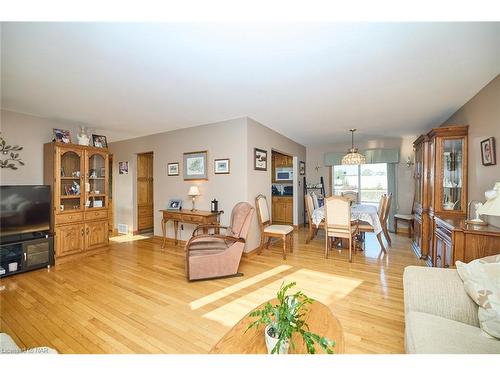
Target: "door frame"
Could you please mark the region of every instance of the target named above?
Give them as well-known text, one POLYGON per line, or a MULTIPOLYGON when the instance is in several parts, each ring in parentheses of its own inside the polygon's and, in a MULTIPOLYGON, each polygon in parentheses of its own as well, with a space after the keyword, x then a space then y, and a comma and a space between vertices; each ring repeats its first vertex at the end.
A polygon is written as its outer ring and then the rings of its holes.
MULTIPOLYGON (((153 189, 152 193, 154 197, 154 151, 146 151, 144 152, 140 152, 136 154, 136 161, 134 181, 135 191, 134 208, 136 212, 134 216, 135 216, 135 227, 133 233, 134 235, 138 233, 143 230, 139 230, 139 207, 138 209, 139 203, 138 188, 139 164, 138 160, 140 155, 151 154, 152 156, 152 175, 153 180, 152 189, 153 189)), ((155 220, 154 209, 154 198, 153 199, 153 204, 152 211, 153 221, 152 228, 153 234, 155 229, 155 225, 154 218, 155 220)))

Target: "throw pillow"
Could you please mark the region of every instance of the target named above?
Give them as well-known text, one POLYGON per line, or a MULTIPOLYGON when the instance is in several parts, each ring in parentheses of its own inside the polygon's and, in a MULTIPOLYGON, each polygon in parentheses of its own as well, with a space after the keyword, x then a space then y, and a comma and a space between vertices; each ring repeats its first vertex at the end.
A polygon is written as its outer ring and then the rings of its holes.
POLYGON ((500 255, 494 255, 472 261, 466 264, 457 260, 456 265, 458 273, 464 283, 464 287, 467 293, 479 306, 478 315, 481 329, 490 336, 500 339, 500 255))

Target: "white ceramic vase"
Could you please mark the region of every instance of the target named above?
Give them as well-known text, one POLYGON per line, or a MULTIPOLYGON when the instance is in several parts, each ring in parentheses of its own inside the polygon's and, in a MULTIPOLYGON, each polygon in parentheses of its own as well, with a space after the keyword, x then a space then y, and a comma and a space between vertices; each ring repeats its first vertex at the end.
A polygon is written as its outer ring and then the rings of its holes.
MULTIPOLYGON (((268 352, 269 355, 272 351, 278 342, 278 339, 274 338, 269 335, 268 331, 271 326, 269 325, 265 327, 264 335, 265 333, 265 340, 268 352)), ((282 343, 280 348, 279 349, 277 354, 288 354, 289 346, 289 341, 285 341, 287 342, 282 343)))

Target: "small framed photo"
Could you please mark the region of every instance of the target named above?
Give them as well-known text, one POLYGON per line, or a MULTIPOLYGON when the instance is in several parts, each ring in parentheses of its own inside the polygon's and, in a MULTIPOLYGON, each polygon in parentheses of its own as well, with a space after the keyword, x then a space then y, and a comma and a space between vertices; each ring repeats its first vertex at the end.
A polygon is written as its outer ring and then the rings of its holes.
POLYGON ((490 138, 484 140, 480 142, 481 148, 481 153, 482 163, 485 167, 486 166, 496 165, 496 158, 495 141, 494 137, 490 137, 490 138))
POLYGON ((168 163, 167 166, 167 175, 170 176, 178 176, 179 174, 179 163, 177 162, 173 163, 168 163))
POLYGON ((99 170, 99 177, 105 177, 105 167, 100 167, 99 170))
POLYGON ((180 199, 170 199, 168 204, 167 207, 168 210, 181 210, 182 208, 182 200, 180 199))
POLYGON ((55 140, 58 143, 63 143, 67 144, 71 143, 71 139, 70 132, 69 130, 59 129, 60 128, 55 128, 53 129, 55 140))
POLYGON ((207 151, 199 151, 195 152, 184 153, 184 167, 184 180, 208 180, 207 167, 207 151))
POLYGON ((262 149, 254 148, 254 169, 257 170, 263 171, 267 171, 267 151, 262 149))
POLYGON ((96 208, 102 208, 103 206, 103 201, 101 200, 95 200, 93 203, 93 207, 96 208))
POLYGON ((129 167, 128 163, 129 165, 128 161, 121 161, 123 162, 118 162, 119 174, 128 174, 129 167))
POLYGON ((214 162, 214 173, 217 174, 229 174, 230 172, 230 159, 226 158, 228 159, 215 159, 214 162))
POLYGON ((301 175, 305 175, 305 162, 301 161, 299 163, 299 174, 301 175))
POLYGON ((93 134, 92 135, 93 146, 97 148, 108 148, 106 136, 93 134))

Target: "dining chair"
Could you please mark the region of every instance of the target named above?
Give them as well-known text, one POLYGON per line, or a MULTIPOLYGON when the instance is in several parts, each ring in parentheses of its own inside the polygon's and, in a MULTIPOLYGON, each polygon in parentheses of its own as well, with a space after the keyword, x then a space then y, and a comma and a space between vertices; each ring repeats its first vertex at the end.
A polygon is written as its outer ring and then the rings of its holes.
POLYGON ((384 207, 383 217, 382 218, 381 223, 384 235, 390 247, 391 245, 392 247, 392 240, 389 234, 388 227, 388 221, 390 213, 392 201, 392 193, 388 193, 384 207))
POLYGON ((312 217, 314 210, 314 206, 313 199, 310 194, 306 194, 305 197, 306 209, 308 221, 309 228, 309 232, 307 237, 306 238, 306 244, 307 244, 316 236, 318 231, 320 227, 324 227, 324 219, 316 227, 313 223, 312 217))
POLYGON ((415 197, 412 204, 412 206, 411 213, 409 214, 398 213, 394 215, 394 227, 396 235, 398 232, 398 223, 399 221, 407 223, 408 227, 408 237, 412 239, 412 232, 414 224, 415 202, 415 197))
POLYGON ((188 281, 236 276, 243 276, 238 271, 239 265, 245 245, 251 222, 255 210, 248 202, 240 202, 234 206, 231 214, 230 227, 224 227, 217 224, 203 224, 196 227, 191 238, 187 243, 185 247, 186 251, 186 270, 188 281), (208 232, 211 230, 215 233, 199 233, 202 232, 208 232), (221 231, 226 231, 222 235, 221 231))
MULTIPOLYGON (((378 241, 383 252, 386 252, 385 246, 384 246, 382 238, 382 232, 385 236, 383 223, 385 214, 386 204, 387 206, 388 194, 382 194, 378 206, 377 212, 381 226, 382 226, 382 231, 376 235, 378 241)), ((364 241, 365 237, 365 233, 370 232, 374 232, 373 226, 369 223, 365 221, 359 221, 358 228, 360 233, 362 237, 363 243, 367 243, 364 241)))
POLYGON ((358 199, 358 195, 357 192, 353 191, 344 191, 346 192, 341 192, 341 196, 342 196, 348 199, 353 203, 357 203, 358 199))
POLYGON ((319 200, 317 194, 313 191, 314 192, 310 192, 312 193, 310 194, 313 202, 313 206, 315 210, 316 209, 320 207, 319 200))
POLYGON ((325 199, 325 231, 326 235, 325 246, 325 258, 328 258, 329 252, 332 246, 333 238, 343 238, 348 239, 349 247, 349 262, 352 262, 352 251, 355 238, 358 233, 358 228, 357 221, 351 221, 351 207, 350 200, 341 196, 332 196, 325 199))
POLYGON ((258 219, 261 231, 261 242, 258 250, 258 254, 261 254, 265 242, 266 249, 268 249, 272 238, 279 238, 283 240, 283 259, 286 259, 286 252, 287 242, 289 242, 290 252, 293 253, 293 226, 289 225, 282 225, 272 224, 272 220, 268 206, 267 199, 264 195, 260 194, 255 198, 258 217, 258 219))

